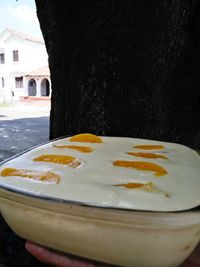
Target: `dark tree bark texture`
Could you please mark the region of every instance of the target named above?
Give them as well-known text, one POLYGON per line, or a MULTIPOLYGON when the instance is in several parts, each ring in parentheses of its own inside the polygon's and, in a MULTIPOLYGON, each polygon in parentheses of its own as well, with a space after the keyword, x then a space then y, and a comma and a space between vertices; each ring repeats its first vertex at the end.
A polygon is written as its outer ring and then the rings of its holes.
POLYGON ((47 49, 52 83, 52 100, 50 138, 84 132, 89 132, 102 135, 125 136, 172 141, 200 148, 200 15, 200 5, 199 0, 156 0, 152 1, 138 0, 70 0, 56 1, 36 0, 37 12, 47 49))

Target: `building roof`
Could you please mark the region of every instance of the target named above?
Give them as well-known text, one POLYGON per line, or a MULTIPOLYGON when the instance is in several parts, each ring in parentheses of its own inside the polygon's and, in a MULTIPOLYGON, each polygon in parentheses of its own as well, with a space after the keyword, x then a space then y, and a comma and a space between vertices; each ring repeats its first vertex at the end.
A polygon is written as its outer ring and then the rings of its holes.
POLYGON ((32 70, 34 71, 31 71, 25 74, 25 77, 29 77, 42 76, 50 76, 49 66, 48 68, 48 66, 44 66, 39 68, 32 70))
POLYGON ((7 28, 0 34, 0 39, 4 39, 4 41, 8 39, 11 35, 13 35, 21 39, 26 40, 33 42, 40 43, 40 44, 44 44, 44 41, 43 40, 33 36, 17 31, 13 29, 7 28), (4 38, 5 36, 5 40, 4 38))

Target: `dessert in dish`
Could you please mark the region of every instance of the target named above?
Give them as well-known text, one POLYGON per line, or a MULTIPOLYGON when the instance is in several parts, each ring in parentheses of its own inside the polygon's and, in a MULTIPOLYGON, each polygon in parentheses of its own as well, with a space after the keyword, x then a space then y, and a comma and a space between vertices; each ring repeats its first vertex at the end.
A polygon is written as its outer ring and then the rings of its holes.
POLYGON ((15 157, 0 165, 0 211, 2 216, 15 233, 27 240, 61 251, 111 264, 129 267, 135 266, 146 267, 177 267, 188 257, 200 240, 200 214, 198 209, 192 209, 200 204, 199 188, 200 184, 200 159, 195 151, 185 146, 177 144, 132 138, 112 137, 102 137, 89 134, 82 134, 71 137, 54 140, 15 157))
POLYGON ((91 134, 81 134, 73 136, 55 140, 25 153, 5 163, 0 166, 0 186, 37 196, 68 201, 73 201, 87 205, 125 209, 152 211, 179 211, 191 209, 199 205, 200 201, 199 189, 200 187, 200 159, 196 152, 188 147, 178 144, 133 138, 117 137, 102 137, 91 134))

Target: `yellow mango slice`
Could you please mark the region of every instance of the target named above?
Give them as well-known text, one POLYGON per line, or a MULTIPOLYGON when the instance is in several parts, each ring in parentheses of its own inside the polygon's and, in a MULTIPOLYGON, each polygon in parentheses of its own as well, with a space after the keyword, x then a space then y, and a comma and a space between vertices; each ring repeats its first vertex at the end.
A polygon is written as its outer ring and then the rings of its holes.
POLYGON ((100 137, 93 134, 88 133, 84 133, 82 134, 78 134, 74 136, 72 136, 69 140, 69 141, 78 142, 82 142, 97 143, 103 143, 102 139, 100 137))
POLYGON ((155 176, 160 177, 158 176, 163 176, 167 174, 167 171, 162 167, 154 163, 149 162, 137 161, 130 161, 118 160, 113 163, 114 167, 115 166, 121 167, 132 168, 139 170, 147 171, 151 171, 155 172, 154 175, 155 176))
POLYGON ((59 148, 65 148, 77 150, 80 152, 85 153, 89 153, 93 151, 93 149, 89 147, 83 146, 68 145, 53 145, 54 147, 59 148))
POLYGON ((81 163, 77 161, 75 157, 71 156, 63 155, 55 155, 49 154, 45 154, 43 155, 42 155, 33 159, 35 161, 39 161, 50 162, 58 164, 62 164, 70 166, 74 168, 75 168, 81 164, 81 163))
POLYGON ((127 152, 127 154, 137 157, 148 158, 153 158, 158 159, 156 158, 168 159, 166 156, 158 154, 152 153, 135 152, 127 152))
POLYGON ((155 192, 164 194, 165 197, 169 197, 171 196, 167 193, 162 191, 157 188, 156 188, 154 184, 150 182, 151 183, 131 183, 117 184, 113 185, 115 186, 124 187, 128 189, 140 189, 144 190, 148 192, 155 192))
POLYGON ((138 145, 134 146, 134 148, 147 150, 151 150, 164 149, 164 146, 160 145, 138 145))
POLYGON ((153 189, 153 183, 127 183, 123 184, 116 184, 113 186, 118 186, 122 187, 120 186, 130 189, 143 189, 147 191, 152 191, 153 189))
POLYGON ((56 174, 52 172, 40 171, 23 169, 7 168, 6 168, 1 171, 0 175, 4 177, 13 176, 18 176, 23 178, 27 178, 30 179, 43 181, 48 182, 59 183, 60 179, 60 177, 56 174))

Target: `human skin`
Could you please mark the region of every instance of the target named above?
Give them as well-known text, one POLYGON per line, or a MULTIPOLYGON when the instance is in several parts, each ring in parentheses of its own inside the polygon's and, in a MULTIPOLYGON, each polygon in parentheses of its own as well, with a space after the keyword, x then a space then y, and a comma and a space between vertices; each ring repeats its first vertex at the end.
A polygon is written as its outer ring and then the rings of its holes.
POLYGON ((74 257, 70 255, 64 255, 57 253, 56 253, 45 248, 27 241, 25 245, 26 250, 41 262, 52 265, 58 267, 107 267, 112 266, 106 264, 100 263, 76 257, 74 257))
MULTIPOLYGON (((40 261, 44 263, 52 265, 58 267, 107 267, 112 266, 107 264, 99 263, 79 258, 66 255, 59 254, 49 250, 41 246, 32 243, 28 241, 27 241, 25 245, 27 251, 35 257, 40 261)), ((198 245, 194 252, 191 255, 180 267, 200 267, 200 245, 198 245)))

